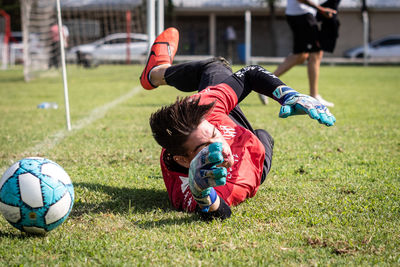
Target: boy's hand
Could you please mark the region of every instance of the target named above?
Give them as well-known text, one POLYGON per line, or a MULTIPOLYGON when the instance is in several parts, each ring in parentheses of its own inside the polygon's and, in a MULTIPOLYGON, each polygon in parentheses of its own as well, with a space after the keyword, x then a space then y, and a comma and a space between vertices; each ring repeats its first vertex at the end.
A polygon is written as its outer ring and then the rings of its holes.
POLYGON ((297 92, 289 87, 283 86, 279 86, 273 93, 274 97, 282 106, 279 113, 279 117, 286 118, 293 115, 297 115, 308 114, 311 118, 320 121, 318 122, 327 126, 332 126, 336 121, 335 117, 331 114, 328 108, 326 107, 313 97, 301 94, 297 92))
POLYGON ((218 143, 213 143, 208 146, 203 148, 196 156, 191 162, 189 170, 189 185, 191 192, 195 199, 200 205, 205 206, 210 206, 212 203, 210 196, 210 188, 215 186, 224 185, 226 182, 227 170, 223 167, 216 167, 224 161, 222 153, 222 143, 216 142, 218 143))

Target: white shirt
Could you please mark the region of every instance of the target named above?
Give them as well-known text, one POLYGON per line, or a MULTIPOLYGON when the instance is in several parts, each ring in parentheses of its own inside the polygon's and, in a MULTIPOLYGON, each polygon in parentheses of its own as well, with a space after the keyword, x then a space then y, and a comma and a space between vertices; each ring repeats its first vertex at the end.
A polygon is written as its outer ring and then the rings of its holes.
MULTIPOLYGON (((298 15, 303 15, 307 13, 310 13, 314 15, 315 16, 317 12, 316 9, 313 8, 305 4, 303 4, 299 2, 296 0, 287 0, 286 12, 286 15, 293 15, 291 16, 298 15)), ((314 3, 317 5, 318 5, 318 0, 312 0, 310 1, 314 3)))

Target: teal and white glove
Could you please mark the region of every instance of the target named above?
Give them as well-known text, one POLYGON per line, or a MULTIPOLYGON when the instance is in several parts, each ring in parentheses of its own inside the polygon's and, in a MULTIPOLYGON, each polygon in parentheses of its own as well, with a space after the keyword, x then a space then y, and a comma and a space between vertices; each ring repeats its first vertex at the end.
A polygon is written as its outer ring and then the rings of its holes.
POLYGON ((216 142, 204 147, 195 157, 190 163, 189 174, 189 184, 190 190, 195 200, 201 207, 203 212, 207 212, 209 208, 217 199, 217 194, 213 187, 226 184, 227 171, 225 167, 216 167, 224 161, 222 153, 222 143, 216 142))
POLYGON ((308 114, 312 118, 327 126, 332 126, 336 121, 335 117, 331 114, 328 108, 326 107, 313 97, 301 94, 289 87, 285 86, 280 86, 274 90, 273 95, 274 97, 282 106, 279 113, 279 117, 286 118, 293 115, 297 115, 308 114))

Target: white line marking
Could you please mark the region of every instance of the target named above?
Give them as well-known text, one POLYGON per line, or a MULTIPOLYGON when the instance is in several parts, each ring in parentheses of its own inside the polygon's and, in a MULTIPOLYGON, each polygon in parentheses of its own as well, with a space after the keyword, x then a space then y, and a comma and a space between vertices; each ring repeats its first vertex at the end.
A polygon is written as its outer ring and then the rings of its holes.
MULTIPOLYGON (((104 117, 107 111, 128 99, 136 94, 141 91, 141 87, 134 87, 131 91, 104 105, 94 109, 91 112, 88 116, 83 118, 72 125, 72 130, 68 131, 65 129, 59 131, 43 140, 42 142, 28 149, 20 154, 39 154, 51 149, 66 137, 71 135, 76 132, 92 123, 101 118, 104 117)), ((0 167, 0 176, 6 170, 7 166, 0 167)))

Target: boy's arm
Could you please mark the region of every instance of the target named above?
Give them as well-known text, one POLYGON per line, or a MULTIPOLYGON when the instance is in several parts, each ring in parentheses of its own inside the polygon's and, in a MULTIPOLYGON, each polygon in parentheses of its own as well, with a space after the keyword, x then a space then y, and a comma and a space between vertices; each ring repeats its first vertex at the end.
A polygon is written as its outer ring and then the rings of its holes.
POLYGON ((224 185, 226 182, 227 171, 225 167, 218 166, 223 162, 222 149, 222 143, 213 143, 202 149, 191 162, 189 170, 189 187, 193 196, 201 210, 202 217, 207 219, 218 218, 224 219, 230 217, 231 211, 229 207, 222 198, 219 197, 214 187, 217 186, 224 185))
POLYGON ((212 210, 210 207, 210 210, 207 212, 199 212, 201 217, 205 220, 222 219, 220 220, 226 219, 230 217, 232 213, 231 209, 222 198, 219 197, 219 203, 217 208, 212 210))
POLYGON ((254 91, 272 98, 280 103, 282 106, 280 110, 279 117, 284 118, 294 115, 308 114, 312 119, 316 119, 322 124, 329 126, 332 126, 336 121, 335 117, 331 114, 327 108, 314 98, 306 95, 301 94, 286 85, 277 77, 260 66, 252 65, 243 68, 235 73, 222 82, 230 86, 236 94, 239 102, 245 98, 250 92, 254 91))

